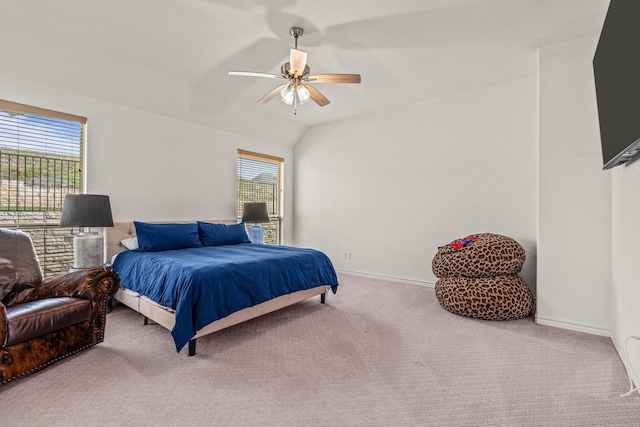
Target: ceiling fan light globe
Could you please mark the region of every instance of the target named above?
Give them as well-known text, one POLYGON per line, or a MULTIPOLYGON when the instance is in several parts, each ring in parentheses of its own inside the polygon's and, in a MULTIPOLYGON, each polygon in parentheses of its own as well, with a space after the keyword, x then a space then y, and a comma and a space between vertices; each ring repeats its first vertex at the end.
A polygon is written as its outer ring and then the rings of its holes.
POLYGON ((295 93, 294 89, 292 85, 288 85, 282 89, 280 93, 282 101, 286 104, 288 105, 292 105, 295 97, 295 93))
POLYGON ((303 85, 299 85, 296 89, 298 98, 300 100, 301 104, 304 104, 310 100, 310 93, 308 89, 303 85))

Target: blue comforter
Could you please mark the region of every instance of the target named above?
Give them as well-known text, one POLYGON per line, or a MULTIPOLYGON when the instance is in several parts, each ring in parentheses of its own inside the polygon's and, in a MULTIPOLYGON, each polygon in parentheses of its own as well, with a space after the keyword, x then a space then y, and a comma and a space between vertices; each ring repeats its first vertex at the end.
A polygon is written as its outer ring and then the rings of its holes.
POLYGON ((212 322, 242 309, 253 306, 283 295, 324 285, 330 286, 335 294, 338 285, 337 276, 329 258, 322 252, 315 250, 272 245, 261 245, 244 243, 235 245, 213 246, 156 252, 125 251, 116 257, 112 268, 120 275, 122 288, 129 289, 147 297, 161 305, 175 310, 175 326, 171 332, 178 352, 194 337, 197 331, 212 322))

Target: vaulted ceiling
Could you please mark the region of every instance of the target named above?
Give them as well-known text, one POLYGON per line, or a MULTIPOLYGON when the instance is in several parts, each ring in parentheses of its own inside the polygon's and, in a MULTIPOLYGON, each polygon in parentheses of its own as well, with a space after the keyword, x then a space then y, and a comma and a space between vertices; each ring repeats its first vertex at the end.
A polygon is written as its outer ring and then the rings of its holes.
POLYGON ((536 48, 600 32, 609 0, 198 0, 67 0, 45 1, 3 0, 0 12, 0 76, 18 76, 70 92, 251 137, 294 145, 308 127, 387 109, 403 109, 421 101, 536 74, 536 48), (228 70, 245 70, 278 73, 294 43, 287 30, 294 25, 305 29, 297 47, 307 52, 312 73, 361 73, 362 84, 319 84, 315 86, 332 102, 323 108, 311 103, 298 108, 297 115, 277 98, 264 106, 256 101, 278 84, 275 80, 226 75, 228 70))

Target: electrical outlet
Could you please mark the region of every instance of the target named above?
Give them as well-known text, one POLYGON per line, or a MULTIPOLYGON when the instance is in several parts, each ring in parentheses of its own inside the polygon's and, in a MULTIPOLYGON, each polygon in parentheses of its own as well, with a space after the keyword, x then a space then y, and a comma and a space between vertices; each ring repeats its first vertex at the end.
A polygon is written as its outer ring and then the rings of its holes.
POLYGON ((351 259, 351 252, 347 252, 349 251, 345 252, 344 253, 344 259, 349 260, 351 259))

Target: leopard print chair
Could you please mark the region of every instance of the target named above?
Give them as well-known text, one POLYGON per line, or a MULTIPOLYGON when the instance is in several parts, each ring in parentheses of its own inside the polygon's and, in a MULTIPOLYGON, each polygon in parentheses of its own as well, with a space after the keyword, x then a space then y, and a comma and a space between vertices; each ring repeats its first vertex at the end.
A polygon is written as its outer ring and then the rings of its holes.
POLYGON ((451 312, 459 315, 488 320, 510 320, 525 317, 532 311, 534 301, 533 296, 526 284, 517 274, 522 268, 525 258, 525 251, 519 243, 509 237, 488 233, 481 233, 456 240, 447 245, 440 247, 432 262, 432 269, 438 280, 435 287, 436 295, 441 306, 451 312))

